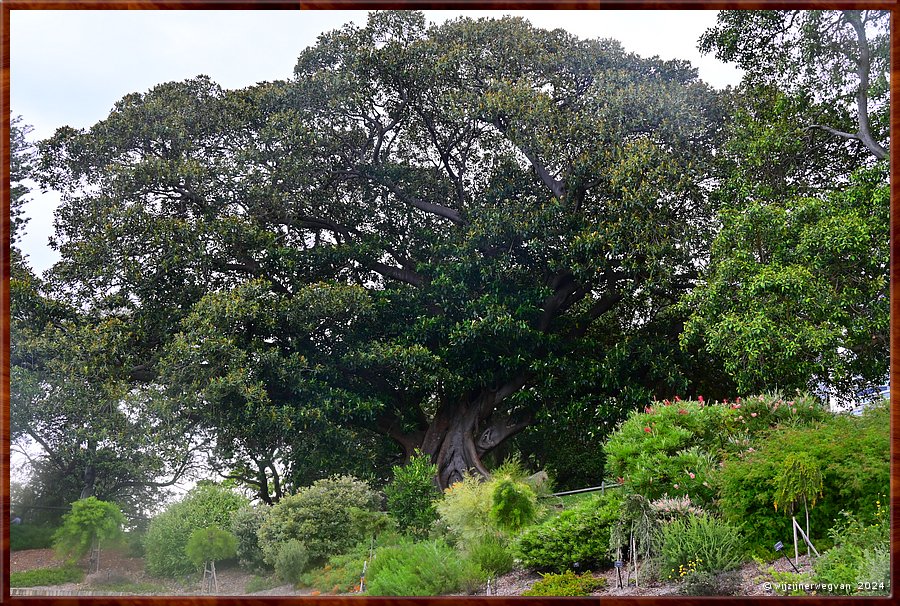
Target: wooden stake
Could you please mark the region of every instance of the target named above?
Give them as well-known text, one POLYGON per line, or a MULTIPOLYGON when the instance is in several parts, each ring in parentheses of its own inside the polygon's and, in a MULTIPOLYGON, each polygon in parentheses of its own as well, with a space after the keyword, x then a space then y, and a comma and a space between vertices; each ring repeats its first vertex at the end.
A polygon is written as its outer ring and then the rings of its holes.
POLYGON ((792 515, 793 527, 793 536, 795 551, 795 565, 799 565, 799 556, 797 536, 797 532, 798 524, 795 517, 792 515))

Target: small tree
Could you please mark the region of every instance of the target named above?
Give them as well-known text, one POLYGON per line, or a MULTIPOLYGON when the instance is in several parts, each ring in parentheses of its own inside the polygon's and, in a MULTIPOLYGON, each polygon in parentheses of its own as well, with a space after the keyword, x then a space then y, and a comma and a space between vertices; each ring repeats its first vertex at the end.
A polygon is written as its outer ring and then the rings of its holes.
POLYGON ((208 591, 213 585, 218 592, 215 562, 236 557, 238 540, 233 534, 214 526, 202 529, 197 529, 190 536, 185 548, 185 552, 190 561, 197 566, 203 566, 204 572, 202 581, 208 591))
POLYGON ((388 511, 396 519, 401 530, 417 536, 426 536, 432 524, 437 518, 435 503, 441 495, 434 481, 438 469, 431 461, 428 455, 417 450, 406 465, 393 467, 394 478, 385 488, 388 511))
POLYGON ((95 496, 73 502, 71 511, 63 516, 63 524, 53 536, 54 547, 58 555, 69 562, 76 561, 91 551, 91 572, 96 572, 100 566, 100 543, 122 536, 122 526, 125 521, 124 516, 117 505, 98 500, 95 496))
POLYGON ((807 539, 810 535, 809 520, 809 508, 813 507, 823 488, 823 475, 817 461, 805 453, 798 453, 790 455, 786 458, 776 479, 776 490, 774 502, 776 511, 780 503, 793 514, 795 507, 802 502, 804 507, 806 524, 805 528, 807 539))

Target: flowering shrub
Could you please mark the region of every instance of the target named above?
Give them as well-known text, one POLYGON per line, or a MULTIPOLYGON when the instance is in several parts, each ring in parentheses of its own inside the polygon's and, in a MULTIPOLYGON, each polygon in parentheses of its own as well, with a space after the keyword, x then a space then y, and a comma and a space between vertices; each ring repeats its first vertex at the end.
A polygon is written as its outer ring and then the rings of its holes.
POLYGON ((646 407, 643 412, 634 412, 617 428, 604 447, 606 458, 606 476, 622 477, 626 486, 650 499, 658 499, 665 496, 689 496, 696 504, 710 505, 715 497, 713 477, 726 453, 741 457, 756 450, 750 443, 753 438, 779 424, 805 425, 827 417, 828 413, 816 399, 801 394, 789 401, 775 393, 736 401, 706 402, 701 396, 695 401, 665 400, 646 407))

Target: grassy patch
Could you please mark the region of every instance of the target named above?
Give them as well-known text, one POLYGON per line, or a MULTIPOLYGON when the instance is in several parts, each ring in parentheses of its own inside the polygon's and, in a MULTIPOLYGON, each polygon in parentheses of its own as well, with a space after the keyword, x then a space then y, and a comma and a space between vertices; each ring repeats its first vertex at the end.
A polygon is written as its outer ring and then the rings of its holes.
POLYGON ((84 576, 84 571, 75 566, 64 566, 51 568, 37 569, 21 572, 15 572, 10 574, 10 587, 24 587, 47 586, 58 585, 73 582, 81 582, 84 576))

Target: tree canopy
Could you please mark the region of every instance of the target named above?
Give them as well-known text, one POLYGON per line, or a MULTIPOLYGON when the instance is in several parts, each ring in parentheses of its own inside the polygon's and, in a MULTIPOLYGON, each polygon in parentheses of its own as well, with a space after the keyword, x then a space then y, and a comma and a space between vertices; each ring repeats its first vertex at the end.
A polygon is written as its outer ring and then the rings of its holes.
POLYGON ((471 470, 487 474, 486 458, 516 447, 578 482, 586 479, 573 463, 633 408, 676 393, 723 397, 760 388, 833 384, 849 390, 884 373, 886 358, 886 194, 887 113, 885 13, 861 11, 723 11, 700 45, 748 72, 739 88, 715 92, 684 61, 637 57, 612 40, 582 40, 562 30, 542 30, 519 18, 453 20, 429 26, 421 12, 386 11, 327 33, 300 53, 292 78, 226 91, 203 75, 124 96, 105 119, 88 129, 61 128, 40 144, 34 170, 41 185, 62 192, 54 242, 62 258, 43 278, 22 277, 13 320, 17 428, 48 437, 58 419, 92 419, 111 435, 83 434, 82 443, 107 444, 118 431, 154 474, 184 459, 165 455, 148 439, 163 418, 197 444, 209 441, 216 471, 251 486, 261 500, 272 503, 295 487, 341 472, 382 480, 391 465, 421 449, 437 467, 437 482, 445 488, 471 470))

